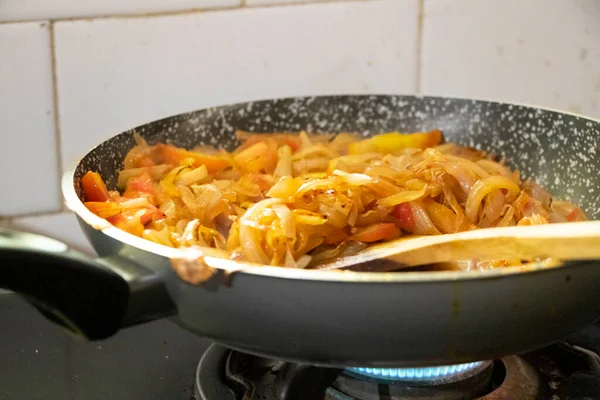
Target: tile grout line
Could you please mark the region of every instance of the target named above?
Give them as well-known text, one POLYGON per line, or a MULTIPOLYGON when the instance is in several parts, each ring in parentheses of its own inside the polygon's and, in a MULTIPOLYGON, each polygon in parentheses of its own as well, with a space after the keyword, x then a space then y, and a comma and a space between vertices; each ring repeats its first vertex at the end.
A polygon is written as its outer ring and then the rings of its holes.
POLYGON ((332 4, 339 3, 337 4, 350 3, 364 2, 387 1, 385 0, 307 0, 296 0, 289 3, 277 3, 271 4, 267 3, 254 5, 247 5, 247 0, 243 0, 246 7, 252 9, 267 8, 292 7, 296 6, 311 5, 328 4, 332 4))
POLYGON ((52 216, 56 216, 65 214, 69 214, 66 210, 60 209, 62 210, 49 211, 45 211, 33 212, 22 214, 12 215, 9 217, 4 217, 0 218, 0 222, 9 224, 14 222, 19 219, 26 218, 32 218, 52 216))
POLYGON ((80 21, 91 21, 99 19, 124 19, 147 18, 181 15, 211 12, 217 12, 231 10, 241 9, 240 5, 231 7, 203 8, 189 8, 177 10, 169 10, 135 13, 136 12, 128 13, 102 14, 82 15, 67 17, 58 17, 54 18, 50 17, 41 17, 37 18, 0 21, 0 25, 6 24, 25 23, 36 22, 46 20, 50 20, 55 23, 59 22, 80 21))
POLYGON ((192 8, 177 10, 169 10, 140 13, 124 13, 106 14, 84 15, 69 17, 57 17, 59 18, 45 17, 0 21, 0 25, 8 24, 29 23, 50 20, 54 23, 74 21, 91 21, 101 19, 124 19, 149 18, 205 13, 240 10, 245 9, 273 8, 278 7, 287 7, 292 6, 322 4, 360 2, 376 1, 374 0, 312 0, 306 1, 302 0, 298 0, 291 3, 273 4, 261 4, 253 6, 247 4, 247 0, 242 0, 242 3, 238 6, 207 8, 192 8))
POLYGON ((417 23, 417 27, 416 60, 416 69, 415 92, 417 94, 421 94, 421 82, 422 56, 424 21, 424 4, 425 0, 418 0, 417 23))
POLYGON ((59 211, 64 211, 64 204, 60 188, 61 188, 61 184, 63 168, 62 155, 62 138, 60 124, 59 99, 58 86, 57 61, 56 50, 55 30, 54 21, 49 21, 49 43, 51 59, 52 85, 53 99, 55 144, 56 148, 57 161, 58 189, 59 211))

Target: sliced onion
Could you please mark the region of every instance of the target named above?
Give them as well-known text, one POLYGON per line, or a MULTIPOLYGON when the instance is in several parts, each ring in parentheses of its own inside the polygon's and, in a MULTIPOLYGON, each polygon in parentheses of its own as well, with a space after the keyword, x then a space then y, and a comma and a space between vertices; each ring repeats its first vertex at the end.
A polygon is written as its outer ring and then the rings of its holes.
POLYGON ((170 232, 166 229, 159 230, 151 229, 145 229, 142 235, 142 238, 170 247, 174 247, 174 246, 170 238, 170 232))
POLYGON ((172 165, 163 164, 150 167, 133 168, 125 169, 120 171, 117 183, 118 187, 122 189, 126 187, 128 180, 132 178, 140 175, 145 172, 146 172, 150 175, 152 179, 157 180, 161 179, 174 168, 172 165))
POLYGON ((197 244, 198 240, 198 226, 200 225, 200 221, 198 219, 194 219, 187 224, 181 236, 181 244, 184 246, 192 246, 197 244))
POLYGON ((464 169, 460 164, 451 162, 445 162, 441 165, 443 165, 445 171, 456 179, 465 194, 468 194, 475 183, 476 179, 473 174, 464 169))
POLYGON ((201 165, 201 166, 188 172, 181 174, 175 181, 176 184, 184 185, 188 186, 192 184, 197 183, 203 180, 208 177, 208 173, 207 169, 205 165, 201 165))
POLYGON ((292 157, 293 161, 305 160, 316 156, 331 159, 339 156, 340 155, 328 147, 322 144, 319 144, 306 147, 302 147, 302 149, 295 152, 292 157))
POLYGON ((288 176, 291 176, 293 172, 292 165, 292 151, 289 145, 284 145, 279 148, 277 152, 278 157, 278 161, 275 169, 272 175, 277 178, 288 176))
POLYGON ((483 214, 491 222, 493 222, 500 218, 505 202, 505 198, 501 190, 494 190, 484 199, 483 214))
POLYGON ((464 158, 451 155, 446 155, 445 158, 449 161, 456 162, 466 169, 472 172, 477 176, 481 178, 484 178, 490 175, 487 171, 476 163, 470 160, 464 158))
POLYGON ((133 137, 135 141, 137 146, 144 146, 144 147, 148 146, 148 142, 135 130, 133 130, 133 137))
POLYGON ((296 232, 295 221, 291 210, 286 205, 282 204, 276 204, 272 206, 279 219, 282 231, 284 236, 289 239, 295 240, 296 236, 296 232))
POLYGON ((465 214, 468 220, 473 223, 477 223, 477 219, 481 203, 488 194, 494 190, 499 189, 506 189, 514 196, 518 195, 520 191, 519 186, 513 181, 507 177, 495 176, 490 176, 486 178, 478 180, 473 186, 468 196, 465 207, 465 214))
POLYGON ((322 171, 327 169, 329 164, 329 158, 325 157, 318 157, 316 158, 311 158, 294 161, 292 166, 294 175, 300 175, 298 174, 314 171, 322 171))
POLYGON ((515 224, 514 217, 515 211, 514 213, 514 208, 510 205, 505 205, 502 211, 503 216, 500 220, 496 225, 496 227, 501 227, 514 226, 515 224))
POLYGON ((378 200, 377 204, 381 207, 392 207, 402 203, 414 201, 424 197, 427 191, 427 185, 424 185, 421 190, 409 191, 404 191, 388 197, 378 200))
POLYGON ((510 171, 504 166, 498 163, 491 160, 483 159, 476 161, 476 164, 486 170, 489 174, 494 175, 498 175, 505 176, 510 178, 512 177, 510 171))
POLYGON ((312 257, 308 255, 305 254, 300 257, 299 258, 296 262, 296 268, 304 269, 305 268, 311 263, 312 257))
POLYGON ((411 209, 413 214, 413 218, 415 223, 415 228, 414 233, 420 235, 437 235, 442 234, 435 226, 429 217, 426 211, 421 203, 416 201, 410 203, 411 209))
POLYGON ((281 204, 281 199, 267 199, 259 202, 250 207, 240 219, 239 236, 243 254, 248 261, 268 265, 270 261, 269 257, 265 253, 261 245, 260 232, 254 228, 253 223, 265 209, 276 204, 281 204))

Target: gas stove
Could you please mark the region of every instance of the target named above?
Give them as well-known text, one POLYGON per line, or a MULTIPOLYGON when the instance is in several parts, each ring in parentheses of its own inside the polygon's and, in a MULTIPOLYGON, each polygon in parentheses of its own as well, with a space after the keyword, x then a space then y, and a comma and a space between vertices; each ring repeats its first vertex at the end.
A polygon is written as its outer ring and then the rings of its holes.
POLYGON ((193 399, 200 400, 406 400, 412 399, 459 400, 477 399, 482 400, 591 400, 600 399, 600 357, 597 352, 600 345, 600 330, 595 326, 596 333, 583 332, 564 342, 557 343, 527 354, 507 356, 499 359, 436 367, 387 369, 369 368, 355 368, 337 369, 295 364, 253 356, 212 344, 204 354, 197 368, 193 399))

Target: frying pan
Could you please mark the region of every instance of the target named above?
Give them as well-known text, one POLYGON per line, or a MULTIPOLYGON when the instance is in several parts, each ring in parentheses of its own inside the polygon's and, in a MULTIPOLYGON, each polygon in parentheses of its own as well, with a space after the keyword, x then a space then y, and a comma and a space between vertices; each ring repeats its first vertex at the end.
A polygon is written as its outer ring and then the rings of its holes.
MULTIPOLYGON (((98 171, 113 189, 125 154, 135 145, 131 130, 120 134, 95 147, 63 176, 62 189, 68 207, 77 214, 81 227, 101 258, 91 260, 51 239, 9 230, 0 231, 0 286, 23 294, 52 320, 93 341, 109 337, 123 327, 167 316, 188 330, 226 346, 254 354, 304 363, 328 366, 404 366, 441 365, 487 359, 528 351, 548 344, 574 332, 600 317, 600 262, 573 262, 552 268, 534 268, 526 273, 516 267, 478 272, 405 272, 379 273, 301 270, 261 266, 232 273, 236 263, 230 261, 206 282, 194 286, 177 277, 170 260, 182 256, 180 251, 134 237, 107 224, 84 207, 80 179, 87 170, 98 171)), ((581 206, 593 220, 600 215, 599 149, 600 121, 554 111, 518 105, 450 98, 378 95, 288 98, 230 105, 181 114, 135 128, 149 143, 168 142, 187 148, 204 144, 232 149, 236 144, 235 129, 257 132, 293 131, 330 132, 358 132, 366 136, 394 130, 407 132, 442 128, 448 141, 485 149, 507 158, 511 167, 519 169, 524 177, 534 177, 559 199, 567 199, 581 206)))

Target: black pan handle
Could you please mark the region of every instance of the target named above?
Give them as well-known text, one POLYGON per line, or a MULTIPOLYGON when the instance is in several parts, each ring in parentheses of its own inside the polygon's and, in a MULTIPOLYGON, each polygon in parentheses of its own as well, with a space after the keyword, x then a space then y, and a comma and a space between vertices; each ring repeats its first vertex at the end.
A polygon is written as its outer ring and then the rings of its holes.
POLYGON ((121 328, 164 317, 175 314, 176 309, 167 292, 163 281, 159 275, 125 258, 114 256, 94 260, 69 248, 63 243, 43 236, 0 228, 0 287, 16 292, 24 296, 44 314, 48 319, 89 340, 99 340, 112 336, 121 328))

